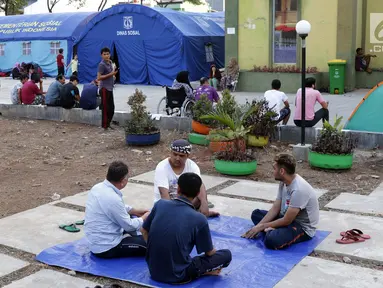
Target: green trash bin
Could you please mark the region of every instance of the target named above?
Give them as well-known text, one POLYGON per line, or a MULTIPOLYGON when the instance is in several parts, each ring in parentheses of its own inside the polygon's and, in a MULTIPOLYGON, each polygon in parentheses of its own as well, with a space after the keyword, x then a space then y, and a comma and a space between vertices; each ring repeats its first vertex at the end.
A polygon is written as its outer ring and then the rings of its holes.
POLYGON ((329 74, 330 80, 329 78, 330 86, 330 94, 344 94, 345 78, 345 72, 346 60, 335 59, 328 62, 329 68, 329 74))

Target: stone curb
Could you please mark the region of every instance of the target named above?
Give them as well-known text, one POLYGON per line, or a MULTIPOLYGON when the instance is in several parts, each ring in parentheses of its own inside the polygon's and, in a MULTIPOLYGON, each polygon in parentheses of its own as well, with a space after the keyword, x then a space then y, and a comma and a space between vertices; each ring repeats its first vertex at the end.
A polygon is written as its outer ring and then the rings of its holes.
MULTIPOLYGON (((0 114, 5 117, 25 118, 39 120, 61 121, 86 124, 100 126, 101 122, 101 110, 86 110, 74 108, 69 110, 58 107, 37 106, 27 105, 0 104, 0 114)), ((184 117, 172 117, 154 114, 153 117, 156 121, 159 128, 166 130, 177 130, 181 132, 187 132, 191 131, 191 119, 184 117)), ((362 149, 371 149, 383 147, 383 133, 343 130, 354 135, 359 139, 357 148, 362 149)), ((272 139, 295 144, 300 143, 300 127, 286 125, 288 126, 278 126, 272 139)), ((316 138, 321 128, 306 128, 306 144, 312 144, 316 138)), ((126 112, 116 111, 113 120, 118 122, 121 126, 129 119, 130 113, 126 112)))

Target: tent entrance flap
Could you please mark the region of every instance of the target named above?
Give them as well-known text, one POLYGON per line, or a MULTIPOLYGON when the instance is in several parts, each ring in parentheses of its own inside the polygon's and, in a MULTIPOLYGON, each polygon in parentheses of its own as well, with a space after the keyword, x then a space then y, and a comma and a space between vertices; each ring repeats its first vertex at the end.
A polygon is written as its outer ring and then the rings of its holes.
MULTIPOLYGON (((118 69, 120 67, 118 55, 117 50, 115 44, 113 47, 112 53, 112 57, 111 59, 112 61, 115 65, 116 69, 118 69)), ((121 82, 120 79, 120 73, 117 73, 116 78, 116 83, 120 83, 121 82)))
POLYGON ((147 65, 147 61, 144 44, 142 40, 138 40, 122 41, 115 41, 115 46, 118 57, 120 68, 120 82, 123 84, 149 84, 149 79, 147 65))

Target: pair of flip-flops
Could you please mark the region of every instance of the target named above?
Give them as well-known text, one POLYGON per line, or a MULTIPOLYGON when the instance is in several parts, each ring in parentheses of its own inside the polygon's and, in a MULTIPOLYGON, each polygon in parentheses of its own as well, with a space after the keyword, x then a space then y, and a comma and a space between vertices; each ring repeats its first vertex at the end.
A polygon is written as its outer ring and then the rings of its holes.
POLYGON ((363 233, 361 230, 357 229, 352 229, 345 232, 341 232, 340 234, 342 237, 341 239, 337 239, 336 242, 340 244, 349 244, 363 242, 366 240, 371 239, 371 236, 363 233))
POLYGON ((78 221, 74 223, 67 225, 59 225, 59 228, 65 230, 65 231, 73 233, 80 232, 80 229, 75 225, 84 225, 85 221, 86 220, 80 220, 82 221, 78 221))

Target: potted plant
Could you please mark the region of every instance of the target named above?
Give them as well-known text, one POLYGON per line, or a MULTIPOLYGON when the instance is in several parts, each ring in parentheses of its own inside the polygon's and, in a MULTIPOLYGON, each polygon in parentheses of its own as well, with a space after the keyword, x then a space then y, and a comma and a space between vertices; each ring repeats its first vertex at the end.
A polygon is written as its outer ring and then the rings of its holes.
POLYGON ((330 169, 351 169, 353 162, 353 153, 357 143, 357 138, 343 131, 340 125, 343 117, 336 117, 335 122, 333 126, 327 121, 324 123, 323 128, 309 152, 309 162, 310 166, 319 168, 330 169))
POLYGON ((214 120, 228 128, 212 130, 209 134, 208 139, 210 140, 210 144, 209 148, 216 153, 214 162, 216 170, 220 173, 228 175, 234 175, 239 176, 250 175, 256 171, 257 163, 253 155, 246 153, 246 143, 245 139, 249 130, 243 126, 243 120, 252 110, 252 108, 246 109, 237 106, 231 118, 225 111, 222 111, 222 107, 216 111, 209 114, 210 115, 203 116, 204 119, 209 119, 214 120), (212 147, 212 144, 221 143, 217 148, 212 147), (220 140, 218 141, 212 141, 214 140, 220 140))
POLYGON ((210 113, 213 111, 213 104, 208 98, 206 94, 202 94, 199 100, 195 102, 195 103, 192 108, 192 130, 197 133, 203 135, 208 135, 211 128, 210 127, 213 121, 208 119, 202 119, 201 117, 210 113))
POLYGON ((268 106, 268 102, 265 100, 258 101, 258 102, 254 100, 252 104, 253 109, 251 114, 244 120, 244 126, 250 130, 247 140, 248 140, 247 145, 255 147, 262 147, 266 146, 269 142, 269 137, 275 132, 275 128, 277 124, 275 118, 277 115, 273 109, 268 106))
POLYGON ((130 119, 126 123, 125 127, 126 139, 126 143, 129 145, 135 145, 140 146, 157 144, 160 140, 160 130, 156 126, 149 112, 148 113, 144 104, 146 100, 146 96, 140 90, 136 89, 133 95, 130 96, 128 102, 127 102, 130 107, 131 112, 130 119))

